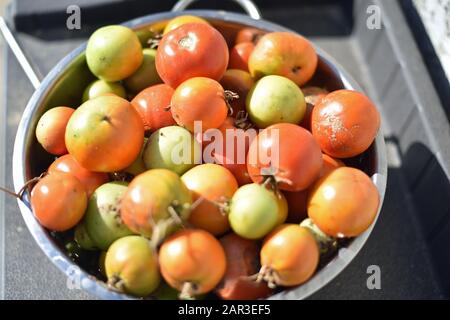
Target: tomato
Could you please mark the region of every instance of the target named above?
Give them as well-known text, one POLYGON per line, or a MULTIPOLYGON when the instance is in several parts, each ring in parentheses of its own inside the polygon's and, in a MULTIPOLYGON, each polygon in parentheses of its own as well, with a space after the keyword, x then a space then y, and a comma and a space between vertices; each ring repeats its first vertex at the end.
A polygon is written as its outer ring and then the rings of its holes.
POLYGON ((306 104, 303 94, 297 85, 292 81, 287 78, 275 75, 266 76, 259 80, 247 95, 246 103, 246 107, 252 122, 256 124, 259 128, 264 128, 277 123, 289 123, 298 124, 302 119, 305 113, 306 104))
POLYGON ((363 172, 358 169, 347 167, 342 167, 334 170, 330 173, 319 180, 309 194, 308 205, 308 215, 319 228, 328 235, 335 237, 353 237, 357 236, 366 230, 372 223, 375 219, 379 205, 380 198, 376 187, 370 178, 363 172))
POLYGON ((258 136, 251 143, 247 158, 247 168, 251 178, 255 182, 261 182, 268 178, 274 179, 281 190, 292 191, 299 191, 307 189, 318 178, 322 165, 322 154, 318 145, 311 134, 306 130, 294 124, 282 123, 271 126, 260 132, 258 136))
POLYGON ((94 99, 89 100, 81 105, 74 113, 67 125, 65 136, 65 141, 69 152, 80 165, 91 171, 106 172, 120 171, 130 165, 138 155, 142 147, 144 136, 144 129, 142 121, 139 115, 128 101, 116 96, 101 96, 94 99))
POLYGON ((133 233, 124 225, 120 216, 120 204, 124 195, 127 190, 127 182, 116 182, 107 183, 97 188, 89 200, 87 209, 84 220, 84 224, 89 236, 96 248, 103 250, 107 250, 110 245, 116 240, 133 233))
POLYGON ((168 109, 174 91, 170 86, 163 84, 158 84, 145 89, 135 96, 131 103, 143 120, 145 130, 152 132, 163 127, 174 125, 175 123, 171 113, 168 109))
POLYGON ((145 297, 152 293, 158 286, 160 282, 160 276, 158 268, 158 259, 157 254, 150 244, 148 240, 139 236, 127 236, 117 240, 111 245, 106 254, 105 261, 105 269, 108 280, 108 284, 117 290, 131 294, 140 297, 145 297))
POLYGON ((54 172, 42 178, 33 188, 31 194, 31 204, 33 212, 39 223, 49 230, 56 231, 65 231, 70 229, 78 223, 84 215, 87 205, 87 195, 84 187, 78 179, 68 173, 54 172))
POLYGON ((364 95, 356 91, 344 90, 339 90, 331 93, 322 99, 313 109, 311 122, 312 132, 321 147, 322 151, 335 158, 347 158, 355 156, 363 152, 368 149, 374 140, 380 126, 380 116, 374 104, 364 95))
POLYGON ((226 260, 224 250, 218 240, 209 233, 203 230, 193 229, 185 229, 174 234, 163 243, 160 249, 159 256, 160 268, 162 276, 170 286, 180 291, 180 298, 191 298, 197 295, 211 291, 220 281, 225 273, 226 265, 226 260))
POLYGON ((101 185, 108 182, 109 178, 107 174, 103 173, 90 171, 81 166, 75 159, 72 155, 68 154, 57 158, 50 166, 48 170, 49 173, 58 172, 65 172, 70 174, 77 178, 81 182, 85 188, 88 197, 101 185))
POLYGON ((248 64, 250 72, 254 78, 259 78, 269 75, 278 75, 286 77, 290 79, 298 85, 301 86, 311 79, 315 72, 318 62, 318 57, 314 48, 310 42, 302 36, 288 32, 273 32, 265 35, 261 38, 250 56, 248 64))
POLYGON ((301 227, 307 228, 314 237, 318 245, 321 256, 324 260, 328 258, 331 254, 335 253, 338 248, 338 243, 337 239, 326 234, 321 230, 318 227, 310 218, 305 218, 300 224, 301 227))
POLYGON ((310 131, 311 127, 311 118, 313 107, 324 97, 329 93, 326 89, 321 88, 317 87, 305 87, 301 89, 304 95, 306 103, 306 111, 304 116, 301 122, 300 123, 301 126, 310 131))
POLYGON ((289 223, 295 223, 297 224, 307 217, 307 202, 308 190, 302 190, 294 192, 284 191, 283 194, 287 200, 288 208, 288 216, 286 220, 289 223))
POLYGON ((182 126, 194 133, 194 121, 201 122, 202 127, 202 131, 212 128, 217 128, 221 126, 227 117, 228 111, 224 89, 217 81, 203 77, 196 77, 185 81, 176 89, 172 97, 171 104, 171 109, 172 115, 178 125, 182 126))
POLYGON ((88 41, 86 51, 86 60, 89 68, 94 75, 103 80, 110 82, 114 82, 125 79, 131 75, 141 66, 143 59, 142 47, 136 34, 129 28, 117 25, 111 25, 97 29, 91 36, 88 41))
POLYGON ((90 237, 86 229, 85 225, 82 220, 80 223, 78 223, 75 229, 74 235, 74 239, 75 241, 82 249, 87 250, 93 250, 97 249, 94 243, 90 237))
POLYGON ((160 168, 164 169, 168 169, 173 171, 180 175, 196 165, 195 164, 200 163, 201 149, 199 144, 189 131, 179 126, 169 126, 157 130, 149 138, 143 153, 143 158, 146 168, 151 169, 156 169, 160 168))
POLYGON ((105 94, 114 94, 122 98, 126 98, 126 93, 124 87, 120 83, 116 82, 108 82, 101 80, 96 80, 88 85, 85 90, 83 94, 82 101, 85 102, 90 99, 92 99, 105 94))
POLYGON ((317 267, 319 260, 319 249, 315 239, 311 233, 306 228, 293 224, 285 224, 278 227, 267 236, 263 244, 260 255, 261 264, 262 266, 258 278, 267 282, 269 287, 274 288, 277 286, 295 286, 306 282, 314 273, 317 267))
POLYGON ((187 23, 164 35, 158 47, 156 58, 156 67, 159 75, 163 81, 171 87, 175 88, 188 79, 195 77, 207 77, 216 80, 220 80, 224 73, 228 65, 229 55, 228 48, 224 38, 216 29, 205 23, 187 23))
POLYGON ((254 85, 254 80, 248 72, 242 70, 234 69, 228 69, 225 73, 220 82, 224 89, 231 91, 237 94, 240 97, 229 102, 233 111, 232 116, 236 118, 244 112, 245 112, 245 103, 247 95, 250 90, 254 85))
POLYGON ((248 42, 252 42, 255 46, 259 40, 266 32, 259 29, 253 28, 242 28, 237 34, 235 41, 236 44, 248 42))
POLYGON ((135 94, 141 91, 150 86, 155 85, 162 82, 156 70, 155 60, 156 54, 156 49, 145 48, 143 51, 143 60, 139 68, 130 76, 123 81, 125 86, 130 92, 135 94))
POLYGON ((279 224, 286 219, 287 213, 287 205, 285 205, 285 200, 282 194, 268 189, 264 185, 254 184, 249 184, 241 187, 236 191, 231 200, 228 217, 231 227, 236 234, 248 239, 258 239, 263 237, 279 224))
POLYGON ((194 203, 201 197, 199 204, 192 210, 188 221, 196 228, 203 229, 215 235, 220 235, 226 232, 229 228, 228 218, 223 208, 219 207, 225 205, 231 198, 238 188, 237 181, 230 171, 223 167, 215 164, 204 164, 195 167, 186 172, 181 178, 187 187, 192 193, 194 203))
POLYGON ((148 140, 147 138, 144 138, 144 142, 141 151, 131 165, 121 171, 125 173, 133 176, 133 177, 138 175, 148 170, 146 169, 145 164, 143 157, 143 154, 146 144, 148 140))
POLYGON ((328 174, 332 171, 340 167, 344 167, 345 165, 341 160, 337 159, 335 159, 325 154, 322 155, 323 160, 323 164, 319 177, 322 177, 328 174))
POLYGON ((219 239, 224 249, 226 257, 226 271, 223 279, 221 283, 215 291, 220 298, 228 300, 253 300, 266 297, 272 292, 265 283, 259 283, 252 281, 250 277, 258 272, 259 264, 259 247, 257 242, 242 238, 234 234, 229 234, 219 239))
POLYGON ((67 124, 75 110, 68 107, 55 107, 44 113, 39 120, 36 129, 36 136, 38 141, 46 151, 54 155, 61 155, 67 153, 67 150, 64 138, 67 124))
POLYGON ((130 184, 122 200, 120 212, 123 221, 129 229, 146 237, 151 237, 155 228, 164 236, 174 231, 176 224, 180 219, 182 223, 188 219, 192 202, 190 191, 186 187, 177 174, 171 171, 164 169, 154 169, 145 172, 134 178, 130 184))
POLYGON ((163 34, 166 34, 171 31, 187 23, 200 23, 209 24, 207 21, 202 18, 196 16, 190 15, 182 15, 171 19, 164 29, 163 34))
POLYGON ((244 42, 235 45, 230 51, 228 69, 239 69, 244 71, 248 71, 248 63, 250 55, 253 51, 255 46, 252 42, 244 42))

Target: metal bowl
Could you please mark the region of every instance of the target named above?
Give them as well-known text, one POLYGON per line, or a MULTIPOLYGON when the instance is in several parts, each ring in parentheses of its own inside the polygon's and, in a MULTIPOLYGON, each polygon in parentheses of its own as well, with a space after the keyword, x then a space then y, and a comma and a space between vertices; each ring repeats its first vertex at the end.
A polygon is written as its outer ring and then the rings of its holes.
MULTIPOLYGON (((37 142, 34 134, 37 122, 42 114, 50 108, 60 105, 79 106, 82 92, 88 83, 94 79, 87 67, 84 53, 87 44, 83 44, 61 60, 48 74, 31 98, 24 112, 19 125, 15 141, 13 157, 13 179, 16 192, 29 180, 47 169, 53 158, 46 154, 37 142)), ((133 299, 133 297, 110 290, 104 283, 80 268, 68 257, 56 239, 38 223, 33 214, 29 202, 29 195, 25 194, 24 202, 18 201, 20 210, 28 228, 39 246, 55 265, 74 280, 73 283, 95 296, 106 299, 133 299)), ((324 266, 305 284, 275 294, 268 299, 304 299, 323 287, 342 271, 353 259, 361 249, 372 231, 374 224, 358 237, 349 242, 348 246, 339 250, 338 254, 324 266)), ((223 33, 227 40, 231 41, 238 30, 244 27, 253 27, 269 31, 294 31, 266 21, 253 19, 245 15, 220 11, 202 10, 190 10, 183 13, 201 16, 208 20, 223 33)), ((312 82, 324 85, 330 90, 345 88, 362 91, 360 87, 338 63, 320 48, 315 48, 320 58, 317 72, 312 82)), ((381 131, 370 149, 361 157, 353 160, 359 163, 359 167, 370 175, 378 190, 382 201, 385 193, 387 170, 385 143, 381 131)), ((155 27, 180 14, 180 12, 166 12, 135 19, 124 24, 142 35, 148 31, 150 26, 155 27)), ((253 17, 258 18, 257 12, 253 12, 253 17)), ((381 211, 381 204, 376 217, 381 211)))

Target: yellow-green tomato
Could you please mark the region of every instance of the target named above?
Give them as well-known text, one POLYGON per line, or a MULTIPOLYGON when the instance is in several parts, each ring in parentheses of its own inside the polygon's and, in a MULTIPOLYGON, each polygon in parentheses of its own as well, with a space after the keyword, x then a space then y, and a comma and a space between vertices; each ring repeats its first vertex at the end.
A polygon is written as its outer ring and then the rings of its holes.
POLYGON ((168 169, 173 171, 180 175, 195 166, 197 157, 201 156, 201 147, 189 131, 179 126, 169 126, 156 130, 150 137, 144 150, 143 159, 147 169, 168 169))
POLYGON ((265 128, 271 125, 279 123, 288 123, 297 124, 303 119, 306 109, 306 104, 304 96, 300 88, 291 80, 281 76, 271 75, 260 79, 250 91, 247 96, 246 103, 246 108, 252 122, 256 124, 259 128, 265 128))
POLYGON ((136 34, 129 28, 117 25, 109 25, 101 28, 94 32, 89 39, 86 50, 86 58, 88 66, 92 73, 102 80, 113 82, 125 79, 134 73, 140 66, 143 60, 142 46, 136 34))
POLYGON ((119 290, 136 296, 143 297, 147 296, 153 292, 158 286, 160 282, 160 278, 157 254, 148 240, 140 236, 127 236, 117 240, 111 245, 106 254, 105 261, 105 269, 108 280, 108 284, 119 290))
POLYGON ((280 223, 281 208, 279 195, 273 191, 268 189, 263 185, 253 183, 242 186, 236 191, 231 200, 229 214, 228 216, 231 227, 234 232, 244 238, 251 239, 259 239, 263 237, 267 234, 280 223))
POLYGON ((127 89, 132 93, 136 94, 146 88, 151 86, 162 82, 156 70, 155 62, 156 50, 147 48, 143 50, 143 61, 141 65, 136 72, 129 77, 124 80, 124 84, 127 89))
POLYGON ((88 250, 93 250, 97 249, 94 243, 90 237, 87 231, 85 226, 84 221, 82 221, 76 226, 74 235, 74 239, 77 244, 83 249, 88 250))
POLYGON ((96 80, 87 86, 83 94, 82 101, 84 102, 90 99, 106 94, 114 94, 122 98, 126 98, 126 93, 124 87, 120 83, 114 82, 108 82, 101 80, 96 80))

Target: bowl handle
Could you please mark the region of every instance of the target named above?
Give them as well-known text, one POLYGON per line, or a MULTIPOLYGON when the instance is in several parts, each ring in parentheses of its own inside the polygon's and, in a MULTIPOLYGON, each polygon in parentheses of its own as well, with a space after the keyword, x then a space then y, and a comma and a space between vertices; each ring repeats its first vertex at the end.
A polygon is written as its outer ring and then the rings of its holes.
MULTIPOLYGON (((233 1, 240 5, 247 13, 250 17, 256 20, 260 20, 261 18, 261 14, 258 8, 255 3, 251 0, 231 0, 233 1)), ((187 7, 198 0, 179 0, 174 6, 171 10, 175 12, 185 10, 187 7)))

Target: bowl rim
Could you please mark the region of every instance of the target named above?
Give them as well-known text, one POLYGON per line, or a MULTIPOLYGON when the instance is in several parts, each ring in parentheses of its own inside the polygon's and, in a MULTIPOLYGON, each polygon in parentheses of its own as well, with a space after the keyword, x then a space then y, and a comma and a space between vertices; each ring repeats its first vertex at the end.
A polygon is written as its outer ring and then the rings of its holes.
MULTIPOLYGON (((385 143, 381 127, 376 137, 374 145, 375 163, 375 173, 370 177, 377 187, 380 197, 380 203, 375 220, 365 232, 353 239, 349 246, 340 249, 337 255, 317 272, 306 283, 272 295, 267 299, 304 299, 321 289, 345 269, 363 247, 373 229, 380 214, 386 189, 387 175, 387 160, 385 143)), ((28 194, 26 194, 23 202, 18 199, 18 205, 24 220, 31 234, 41 249, 52 262, 68 277, 67 284, 69 288, 83 289, 96 297, 104 299, 136 299, 136 297, 110 290, 104 282, 97 279, 79 267, 56 245, 46 230, 38 223, 31 209, 28 194)), ((26 134, 30 127, 38 107, 50 92, 53 86, 60 78, 66 69, 86 48, 86 41, 59 61, 45 77, 30 99, 23 113, 18 127, 14 144, 13 157, 13 179, 15 191, 19 191, 27 180, 26 175, 26 134)), ((241 24, 271 31, 279 31, 296 32, 274 23, 263 20, 255 20, 243 14, 211 10, 188 10, 181 12, 167 12, 152 14, 130 20, 121 24, 134 29, 138 29, 150 24, 185 14, 197 15, 209 19, 241 24)), ((322 60, 340 78, 346 89, 364 92, 358 84, 335 59, 319 47, 314 45, 315 49, 322 60)))

